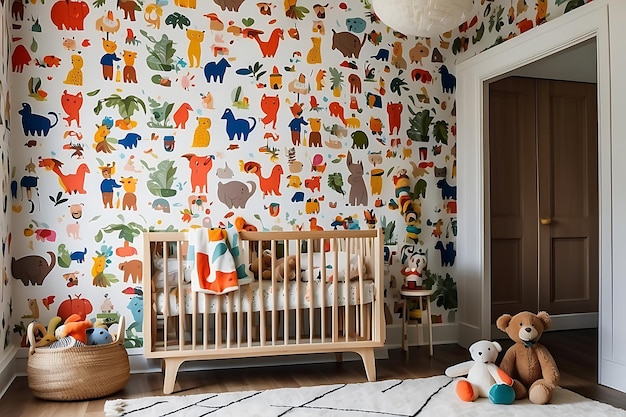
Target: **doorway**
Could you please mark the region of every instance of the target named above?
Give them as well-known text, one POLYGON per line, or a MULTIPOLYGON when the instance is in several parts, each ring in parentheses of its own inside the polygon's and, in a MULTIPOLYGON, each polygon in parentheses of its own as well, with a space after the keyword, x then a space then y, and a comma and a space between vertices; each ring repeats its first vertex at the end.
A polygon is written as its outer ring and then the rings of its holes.
MULTIPOLYGON (((491 233, 491 323, 504 313, 514 314, 519 311, 548 311, 553 317, 558 315, 598 313, 598 192, 596 83, 512 76, 489 83, 489 189, 491 233)), ((592 73, 581 78, 596 80, 595 67, 592 73)), ((588 52, 593 59, 596 51, 594 43, 588 52)), ((580 44, 577 49, 589 47, 580 44)), ((588 62, 596 61, 587 57, 588 62)))
POLYGON ((619 74, 626 61, 611 59, 609 55, 619 57, 619 48, 610 42, 610 38, 620 39, 626 31, 626 27, 619 24, 619 18, 626 15, 626 2, 614 2, 610 0, 595 0, 560 17, 475 56, 457 65, 457 137, 458 227, 456 269, 459 305, 458 342, 467 347, 477 340, 491 337, 490 230, 488 199, 488 115, 488 83, 514 70, 591 39, 596 39, 598 108, 599 240, 599 256, 600 296, 598 333, 599 337, 599 383, 626 392, 626 358, 622 348, 626 339, 626 328, 618 318, 624 316, 626 305, 622 300, 626 283, 623 272, 626 258, 619 254, 626 240, 622 231, 626 226, 626 220, 615 211, 626 205, 623 190, 614 184, 626 167, 618 162, 626 149, 626 144, 613 139, 626 123, 620 112, 626 102, 621 95, 614 93, 626 84, 625 79, 610 74, 619 74))

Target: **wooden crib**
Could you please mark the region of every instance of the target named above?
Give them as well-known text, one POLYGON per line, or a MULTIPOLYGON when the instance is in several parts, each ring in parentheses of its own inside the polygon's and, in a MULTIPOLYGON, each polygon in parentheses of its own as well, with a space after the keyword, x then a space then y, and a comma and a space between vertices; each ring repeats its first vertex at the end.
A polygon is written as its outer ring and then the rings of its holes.
POLYGON ((240 281, 238 290, 221 295, 193 292, 189 283, 190 262, 186 258, 188 242, 186 232, 143 232, 144 255, 144 345, 146 358, 162 358, 164 369, 164 394, 173 392, 178 370, 183 361, 335 352, 339 361, 343 352, 356 352, 362 357, 368 381, 376 380, 374 349, 385 345, 383 253, 383 234, 381 229, 366 230, 238 232, 241 252, 249 277, 240 281), (252 276, 248 266, 255 261, 262 270, 260 253, 268 254, 271 260, 271 278, 258 280, 252 276), (276 267, 279 258, 284 256, 295 258, 295 280, 282 280, 279 275, 288 276, 286 266, 280 275, 276 267))

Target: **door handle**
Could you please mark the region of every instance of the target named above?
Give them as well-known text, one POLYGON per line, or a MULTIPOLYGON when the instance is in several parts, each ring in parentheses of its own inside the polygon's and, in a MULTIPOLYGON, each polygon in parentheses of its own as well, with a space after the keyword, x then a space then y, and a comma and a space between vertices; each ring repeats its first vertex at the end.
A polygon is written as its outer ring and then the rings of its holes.
POLYGON ((552 223, 552 219, 550 218, 540 218, 540 224, 543 225, 550 225, 552 223))

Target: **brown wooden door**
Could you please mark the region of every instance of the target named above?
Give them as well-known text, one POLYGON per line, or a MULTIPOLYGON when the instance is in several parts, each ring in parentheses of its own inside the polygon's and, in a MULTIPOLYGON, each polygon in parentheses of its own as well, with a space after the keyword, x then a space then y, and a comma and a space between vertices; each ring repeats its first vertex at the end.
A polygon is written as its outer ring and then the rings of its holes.
POLYGON ((598 208, 597 121, 596 88, 594 84, 539 80, 537 85, 539 186, 539 213, 540 217, 539 238, 539 274, 541 278, 539 288, 539 307, 553 314, 598 311, 598 208))
POLYGON ((597 312, 598 292, 598 246, 597 157, 595 85, 514 77, 490 84, 489 113, 490 120, 489 143, 490 183, 492 320, 504 313, 515 313, 522 310, 545 310, 552 314, 597 312))

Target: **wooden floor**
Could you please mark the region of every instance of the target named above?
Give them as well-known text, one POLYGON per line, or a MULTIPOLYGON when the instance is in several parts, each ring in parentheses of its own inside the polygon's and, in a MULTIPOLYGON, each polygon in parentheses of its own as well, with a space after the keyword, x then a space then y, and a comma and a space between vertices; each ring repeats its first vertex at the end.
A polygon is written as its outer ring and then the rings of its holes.
MULTIPOLYGON (((361 361, 347 361, 339 364, 331 363, 296 365, 188 372, 179 373, 175 394, 186 395, 208 392, 216 392, 296 387, 340 383, 357 383, 367 381, 361 361)), ((541 342, 546 345, 556 360, 562 375, 561 386, 585 396, 626 410, 626 394, 597 385, 597 330, 584 330, 551 332, 543 335, 541 342)), ((467 350, 456 345, 436 345, 432 359, 428 355, 428 347, 411 347, 408 354, 399 350, 390 350, 388 359, 376 360, 378 380, 426 377, 443 374, 446 367, 470 359, 467 350)), ((102 417, 105 399, 80 402, 48 402, 34 398, 28 387, 26 377, 18 377, 0 401, 0 415, 15 417, 73 416, 102 417)), ((158 373, 146 374, 133 374, 125 389, 109 398, 127 398, 162 395, 163 376, 158 373)), ((502 340, 504 350, 510 345, 509 340, 502 340)))

